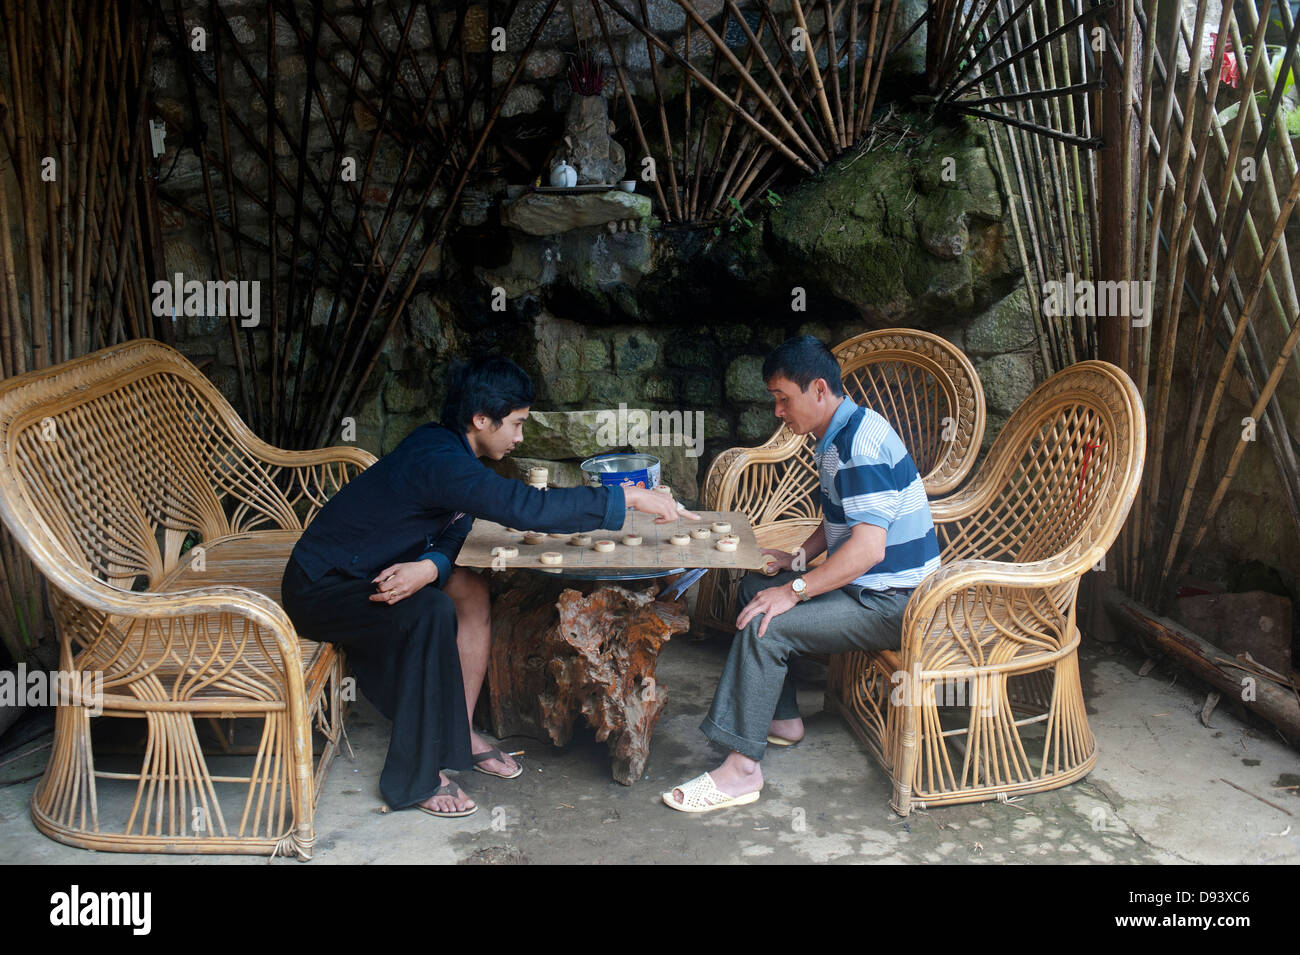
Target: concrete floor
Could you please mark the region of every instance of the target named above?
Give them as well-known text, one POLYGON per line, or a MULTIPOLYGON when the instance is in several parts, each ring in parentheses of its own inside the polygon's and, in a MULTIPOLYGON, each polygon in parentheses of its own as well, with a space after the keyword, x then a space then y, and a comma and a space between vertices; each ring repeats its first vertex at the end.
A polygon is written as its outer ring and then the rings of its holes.
MULTIPOLYGON (((761 800, 751 806, 700 816, 679 814, 660 804, 660 792, 717 764, 720 756, 697 730, 725 654, 725 642, 677 639, 663 649, 659 682, 670 692, 643 781, 625 788, 610 779, 605 747, 580 728, 566 752, 535 740, 509 739, 507 749, 526 749, 524 776, 508 781, 469 772, 458 777, 482 808, 463 820, 440 820, 413 811, 385 813, 376 785, 387 742, 387 722, 362 700, 347 722, 356 760, 341 755, 330 772, 317 814, 315 863, 646 863, 971 862, 1122 863, 1300 863, 1300 789, 1277 788, 1300 784, 1300 757, 1270 729, 1246 727, 1228 708, 1216 711, 1208 729, 1197 718, 1204 696, 1159 666, 1140 678, 1141 657, 1123 647, 1085 641, 1081 668, 1100 760, 1090 777, 1064 789, 1014 800, 914 812, 906 821, 890 812, 888 781, 839 719, 822 711, 822 671, 815 665, 801 667, 800 702, 807 716, 808 737, 792 750, 770 750, 764 764, 768 781, 761 800), (1225 779, 1290 811, 1290 815, 1228 785, 1225 779)), ((63 846, 36 832, 27 813, 33 782, 0 788, 0 863, 266 864, 261 858, 101 854, 63 846)), ((0 770, 5 779, 39 770, 46 753, 0 770)))

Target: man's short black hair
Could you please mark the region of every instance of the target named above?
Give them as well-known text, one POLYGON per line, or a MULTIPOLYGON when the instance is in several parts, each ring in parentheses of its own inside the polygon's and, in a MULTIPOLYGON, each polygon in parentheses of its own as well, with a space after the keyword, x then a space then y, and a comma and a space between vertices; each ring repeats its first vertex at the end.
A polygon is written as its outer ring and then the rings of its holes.
POLYGON ((514 410, 531 406, 535 398, 535 389, 530 376, 515 363, 499 356, 494 355, 455 363, 449 371, 449 382, 440 422, 446 428, 464 433, 469 431, 475 414, 486 414, 496 427, 514 410))
POLYGON ((765 384, 776 377, 783 377, 797 384, 801 391, 805 391, 812 382, 819 378, 825 379, 832 394, 838 397, 844 395, 840 365, 830 348, 815 336, 804 335, 789 338, 768 355, 762 367, 762 374, 765 384))

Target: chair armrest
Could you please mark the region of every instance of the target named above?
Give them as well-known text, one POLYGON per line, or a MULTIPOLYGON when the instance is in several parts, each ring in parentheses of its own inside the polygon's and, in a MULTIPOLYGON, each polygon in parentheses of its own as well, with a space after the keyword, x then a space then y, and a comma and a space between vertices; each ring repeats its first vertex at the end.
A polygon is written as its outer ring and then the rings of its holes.
MULTIPOLYGON (((62 565, 57 573, 51 574, 48 567, 42 569, 54 587, 83 607, 109 617, 141 621, 156 621, 209 616, 242 618, 273 638, 281 659, 287 699, 301 699, 304 691, 301 654, 296 631, 285 610, 269 597, 249 588, 224 584, 212 585, 165 593, 130 591, 104 583, 81 568, 72 568, 62 565)), ((247 642, 247 635, 238 636, 231 632, 231 644, 247 642)), ((92 636, 83 651, 93 655, 96 641, 92 636)), ((197 662, 212 650, 208 647, 194 658, 197 662)), ((193 630, 187 638, 183 627, 180 636, 192 640, 193 630)), ((175 632, 169 631, 166 639, 170 641, 175 632)), ((221 630, 226 630, 226 622, 221 620, 221 630)), ((99 634, 105 632, 106 627, 98 627, 99 634)), ((128 682, 138 674, 131 674, 128 682)))
POLYGON ((268 521, 282 530, 305 528, 333 494, 359 473, 375 463, 377 458, 366 450, 348 445, 296 451, 278 448, 264 442, 245 429, 240 444, 269 481, 277 485, 284 496, 280 500, 278 494, 267 495, 257 482, 232 486, 229 491, 242 503, 232 520, 232 529, 251 530, 268 521))
POLYGON ((336 463, 354 464, 358 470, 363 470, 379 460, 374 454, 362 448, 346 445, 327 446, 323 448, 306 450, 287 450, 270 445, 253 436, 254 442, 247 445, 250 454, 263 462, 281 467, 298 469, 315 467, 323 464, 336 463))
POLYGON ((978 559, 965 559, 954 561, 941 567, 922 582, 913 593, 911 603, 915 604, 919 600, 942 599, 941 595, 977 584, 1014 587, 1041 587, 1052 586, 1076 578, 1092 568, 1105 555, 1105 548, 1098 545, 1085 551, 1078 548, 1072 548, 1054 556, 1039 561, 1023 563, 978 559))
POLYGON ((747 500, 755 496, 742 494, 742 481, 747 470, 766 464, 779 464, 793 457, 805 446, 806 436, 796 434, 783 426, 762 445, 755 447, 735 447, 722 452, 712 462, 706 474, 703 497, 705 510, 730 511, 740 510, 748 515, 755 526, 782 517, 800 517, 819 520, 815 501, 806 508, 796 508, 796 512, 790 512, 784 507, 764 507, 769 513, 765 521, 760 512, 750 513, 756 500, 747 500))
POLYGON ((1037 562, 1015 563, 977 559, 958 560, 944 566, 924 580, 913 593, 906 608, 902 628, 902 652, 905 668, 960 670, 975 667, 994 670, 1026 651, 1054 652, 1072 638, 1075 597, 1079 578, 1103 557, 1104 549, 1099 546, 1088 549, 1073 548, 1037 562))

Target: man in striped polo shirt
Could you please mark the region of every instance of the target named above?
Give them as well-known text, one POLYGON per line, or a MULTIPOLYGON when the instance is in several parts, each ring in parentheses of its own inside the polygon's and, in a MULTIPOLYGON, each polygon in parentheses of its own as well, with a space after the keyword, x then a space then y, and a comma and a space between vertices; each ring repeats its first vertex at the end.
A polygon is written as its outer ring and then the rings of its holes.
POLYGON ((709 713, 700 727, 709 739, 731 751, 721 766, 663 794, 665 803, 684 812, 704 812, 757 801, 764 780, 759 763, 769 743, 785 747, 801 740, 804 730, 787 661, 796 654, 899 648, 903 613, 912 590, 939 565, 939 551, 924 486, 911 457, 896 432, 879 413, 857 405, 844 394, 839 365, 829 347, 811 335, 789 339, 767 357, 761 373, 775 401, 774 414, 796 433, 815 435, 823 523, 802 545, 802 561, 792 554, 763 549, 776 560, 777 575, 746 574, 739 589, 743 607, 735 624, 738 628, 709 713), (804 571, 805 563, 825 552, 828 558, 818 567, 804 571))

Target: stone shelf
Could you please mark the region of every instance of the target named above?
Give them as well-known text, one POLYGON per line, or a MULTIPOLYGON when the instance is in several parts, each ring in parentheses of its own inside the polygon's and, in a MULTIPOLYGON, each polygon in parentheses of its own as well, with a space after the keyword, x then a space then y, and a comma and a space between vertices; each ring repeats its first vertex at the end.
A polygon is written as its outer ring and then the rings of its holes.
POLYGON ((504 225, 530 235, 542 236, 558 234, 579 228, 646 219, 651 215, 652 205, 649 197, 614 189, 604 191, 573 194, 528 192, 502 205, 501 220, 504 225))

